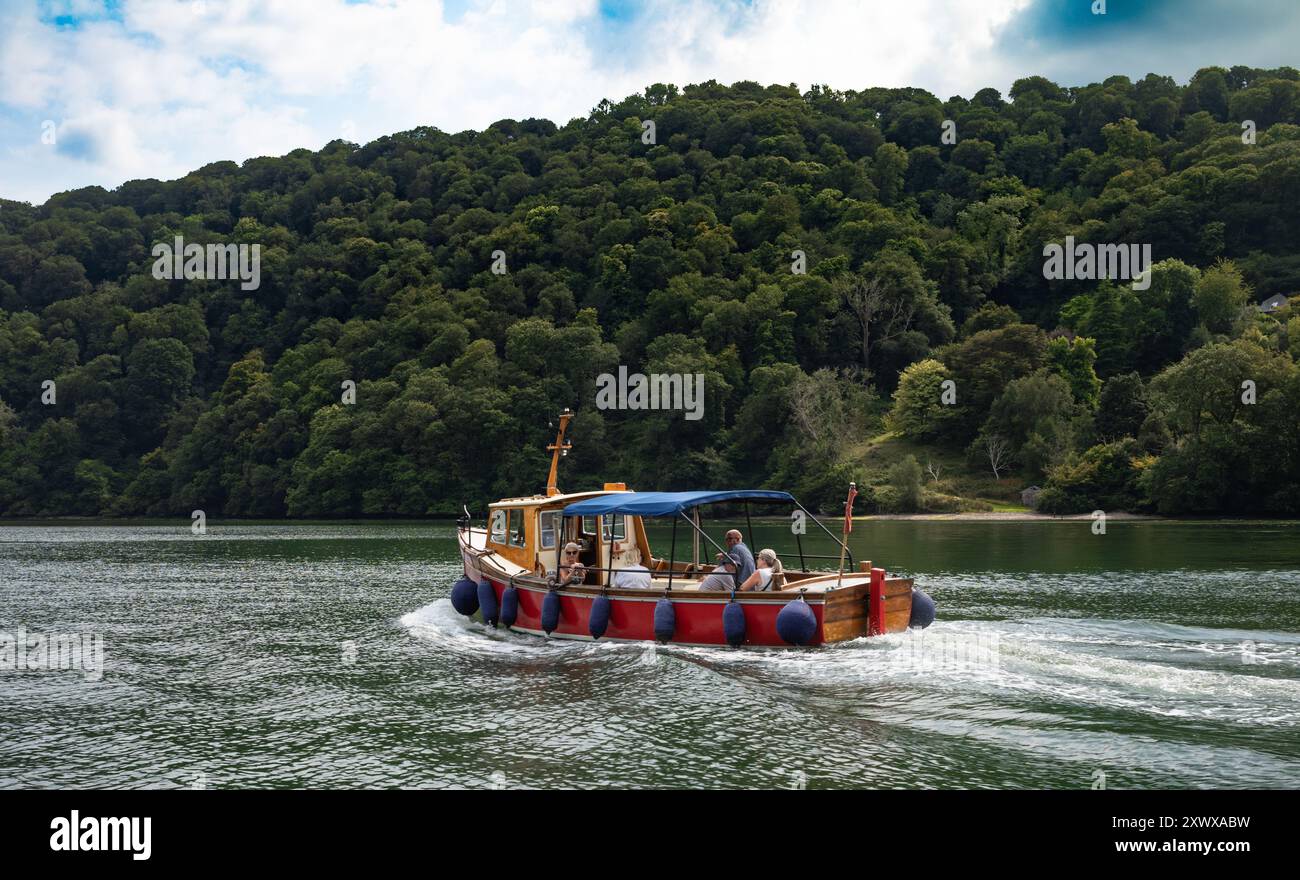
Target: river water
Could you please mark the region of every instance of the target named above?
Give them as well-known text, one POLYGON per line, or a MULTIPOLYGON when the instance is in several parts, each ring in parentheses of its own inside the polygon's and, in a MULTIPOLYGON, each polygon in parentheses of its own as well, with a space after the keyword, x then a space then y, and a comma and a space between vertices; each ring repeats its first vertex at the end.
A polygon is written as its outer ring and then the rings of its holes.
MULTIPOLYGON (((0 525, 0 653, 9 646, 11 661, 0 673, 0 787, 716 787, 1089 788, 1300 787, 1300 523, 1112 522, 1098 535, 1088 522, 859 521, 850 542, 856 554, 916 580, 938 603, 938 621, 928 630, 812 650, 764 651, 548 641, 485 628, 454 613, 446 597, 460 567, 450 523, 209 524, 207 535, 191 535, 188 522, 0 525), (102 640, 103 664, 96 673, 89 649, 80 668, 12 669, 17 634, 86 634, 102 640)), ((778 548, 788 566, 796 558, 785 525, 765 522, 749 544, 778 548)))

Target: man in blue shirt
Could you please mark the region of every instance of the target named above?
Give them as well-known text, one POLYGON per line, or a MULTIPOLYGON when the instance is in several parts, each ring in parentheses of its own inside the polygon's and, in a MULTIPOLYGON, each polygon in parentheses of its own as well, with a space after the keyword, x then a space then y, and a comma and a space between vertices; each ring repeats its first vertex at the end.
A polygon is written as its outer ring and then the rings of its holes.
POLYGON ((725 541, 728 548, 726 556, 721 553, 717 554, 719 564, 712 573, 701 580, 700 590, 731 590, 748 579, 755 569, 755 561, 752 553, 743 542, 741 533, 734 529, 726 532, 725 541), (733 573, 739 571, 739 578, 733 573))

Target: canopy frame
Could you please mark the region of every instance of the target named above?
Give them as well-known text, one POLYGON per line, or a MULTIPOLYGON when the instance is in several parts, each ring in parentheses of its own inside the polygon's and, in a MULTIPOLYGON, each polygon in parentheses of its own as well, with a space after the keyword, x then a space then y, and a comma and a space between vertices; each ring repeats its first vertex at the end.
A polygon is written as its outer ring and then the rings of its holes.
POLYGON ((733 501, 741 502, 746 501, 789 502, 798 505, 798 501, 787 492, 775 490, 732 490, 728 491, 693 492, 617 492, 585 499, 568 505, 564 508, 564 516, 621 513, 646 517, 671 517, 682 511, 705 505, 733 501))
MULTIPOLYGON (((744 502, 747 527, 753 540, 753 529, 750 508, 750 501, 791 502, 819 527, 846 555, 851 570, 854 566, 853 553, 842 538, 835 535, 814 515, 789 493, 775 490, 735 490, 722 492, 674 493, 619 493, 587 499, 567 506, 561 510, 562 517, 578 517, 594 514, 598 520, 605 514, 620 513, 642 517, 672 517, 673 526, 668 567, 669 591, 674 575, 677 519, 685 520, 694 532, 692 540, 692 554, 697 566, 699 542, 701 537, 729 558, 730 553, 722 548, 700 527, 699 508, 704 505, 738 501, 744 502), (662 496, 654 499, 649 511, 638 509, 635 505, 649 495, 662 496)), ((808 571, 800 534, 795 532, 801 566, 804 571, 808 571)), ((739 566, 733 574, 736 587, 739 587, 739 566)))

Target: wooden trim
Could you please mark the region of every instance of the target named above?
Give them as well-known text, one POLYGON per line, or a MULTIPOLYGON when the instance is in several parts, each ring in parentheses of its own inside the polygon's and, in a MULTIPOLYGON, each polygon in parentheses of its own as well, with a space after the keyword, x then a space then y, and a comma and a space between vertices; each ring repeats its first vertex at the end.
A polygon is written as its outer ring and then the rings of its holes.
POLYGON ((867 636, 869 631, 868 598, 869 584, 858 583, 842 589, 835 590, 828 594, 823 613, 822 633, 824 642, 829 643, 844 641, 867 636))
POLYGON ((905 632, 908 628, 910 621, 914 580, 909 578, 887 578, 885 582, 885 633, 905 632))

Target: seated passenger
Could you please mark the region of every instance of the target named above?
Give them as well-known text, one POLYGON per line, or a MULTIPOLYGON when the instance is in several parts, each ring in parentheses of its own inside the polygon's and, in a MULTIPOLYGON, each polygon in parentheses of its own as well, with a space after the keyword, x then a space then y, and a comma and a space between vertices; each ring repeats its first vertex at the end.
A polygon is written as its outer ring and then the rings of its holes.
POLYGON ((563 548, 561 561, 557 572, 547 573, 554 578, 559 585, 580 584, 584 582, 586 574, 586 568, 579 560, 580 546, 574 542, 569 542, 563 548))
POLYGON ((760 551, 757 560, 757 569, 738 587, 742 591, 759 591, 780 590, 784 588, 783 566, 773 549, 767 548, 760 551))
POLYGON ((744 583, 756 569, 752 553, 743 542, 741 533, 734 529, 727 532, 725 538, 728 549, 726 556, 720 553, 716 556, 720 564, 700 582, 700 590, 730 590, 736 588, 738 583, 744 583), (735 576, 739 569, 739 578, 735 576))
POLYGON ((642 565, 639 549, 634 546, 629 546, 619 555, 620 565, 613 575, 611 586, 619 588, 649 588, 651 584, 651 575, 649 569, 642 565))

